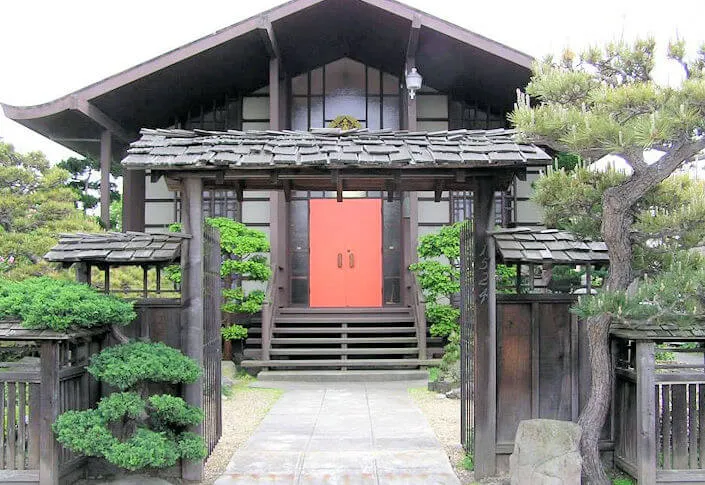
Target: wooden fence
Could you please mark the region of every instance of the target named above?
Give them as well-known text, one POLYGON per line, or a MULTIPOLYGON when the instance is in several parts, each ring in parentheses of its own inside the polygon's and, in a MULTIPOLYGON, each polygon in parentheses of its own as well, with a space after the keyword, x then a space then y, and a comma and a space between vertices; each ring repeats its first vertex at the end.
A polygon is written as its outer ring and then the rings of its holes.
POLYGON ((85 332, 69 335, 43 331, 35 332, 14 328, 20 324, 2 323, 0 327, 0 341, 21 340, 30 345, 37 344, 40 358, 26 358, 18 362, 4 362, 0 367, 0 415, 3 419, 0 435, 0 483, 34 483, 44 485, 64 483, 72 483, 81 476, 85 459, 61 447, 55 439, 51 427, 58 415, 69 410, 83 410, 93 406, 99 398, 99 386, 89 376, 86 369, 90 355, 100 350, 104 331, 85 332))
MULTIPOLYGON (((705 376, 703 363, 673 364, 655 364, 655 342, 615 339, 613 351, 617 357, 615 375, 615 464, 637 479, 640 485, 663 483, 696 483, 705 484, 705 376)), ((674 353, 681 350, 669 349, 674 353)))
MULTIPOLYGON (((496 454, 497 472, 508 471, 508 459, 514 448, 514 439, 518 425, 521 420, 538 418, 577 421, 581 409, 586 403, 590 387, 590 369, 587 350, 587 338, 585 328, 569 310, 576 300, 576 296, 567 294, 497 294, 497 345, 496 368, 497 390, 495 423, 496 429, 496 441, 482 446, 493 446, 496 454)), ((613 448, 612 411, 603 431, 600 447, 608 455, 613 448)))

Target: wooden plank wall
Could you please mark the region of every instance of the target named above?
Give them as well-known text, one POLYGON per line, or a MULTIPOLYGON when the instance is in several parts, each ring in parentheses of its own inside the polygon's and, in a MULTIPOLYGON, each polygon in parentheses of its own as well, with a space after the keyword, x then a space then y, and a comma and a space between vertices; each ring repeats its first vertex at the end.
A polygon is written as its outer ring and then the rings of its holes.
MULTIPOLYGON (((520 420, 539 418, 577 421, 581 407, 586 403, 590 380, 585 331, 568 309, 575 303, 575 296, 564 294, 526 294, 512 295, 498 294, 497 299, 497 434, 496 442, 497 473, 508 471, 508 457, 513 451, 515 434, 520 420)), ((607 422, 603 435, 602 449, 611 450, 612 444, 611 420, 607 422)))

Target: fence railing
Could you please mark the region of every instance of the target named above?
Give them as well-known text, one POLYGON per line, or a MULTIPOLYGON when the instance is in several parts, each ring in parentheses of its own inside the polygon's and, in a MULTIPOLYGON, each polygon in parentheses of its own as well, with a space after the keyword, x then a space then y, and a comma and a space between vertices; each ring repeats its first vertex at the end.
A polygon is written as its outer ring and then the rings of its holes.
POLYGON ((686 349, 672 348, 659 350, 690 356, 673 363, 657 363, 655 342, 639 342, 619 340, 616 346, 615 394, 614 398, 616 427, 615 462, 618 466, 638 480, 640 485, 663 483, 705 483, 705 367, 702 356, 703 349, 686 349))
POLYGON ((85 331, 78 334, 58 334, 46 331, 33 331, 22 329, 18 323, 0 323, 0 341, 5 342, 21 340, 27 346, 36 348, 34 356, 26 357, 16 362, 0 362, 0 415, 2 419, 0 430, 0 483, 37 483, 43 485, 54 485, 60 482, 71 483, 80 477, 85 459, 59 446, 51 428, 58 415, 69 410, 83 410, 93 406, 99 398, 99 387, 88 375, 86 368, 90 356, 100 350, 104 331, 85 331))

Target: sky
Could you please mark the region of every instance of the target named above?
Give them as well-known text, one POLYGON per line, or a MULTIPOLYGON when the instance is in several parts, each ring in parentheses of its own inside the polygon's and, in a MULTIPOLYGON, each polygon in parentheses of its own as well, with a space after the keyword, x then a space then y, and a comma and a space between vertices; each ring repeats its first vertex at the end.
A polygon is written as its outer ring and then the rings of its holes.
MULTIPOLYGON (((280 4, 282 0, 201 0, 197 2, 177 0, 123 0, 116 2, 89 0, 3 0, 0 10, 0 101, 7 104, 28 105, 46 103, 144 61, 280 4)), ((586 47, 622 38, 627 40, 652 35, 663 45, 677 36, 694 48, 705 42, 705 30, 701 16, 702 0, 600 0, 583 1, 559 0, 501 1, 455 0, 404 0, 406 4, 451 22, 536 57, 561 52, 566 46, 578 52, 586 47)), ((0 137, 21 152, 41 150, 54 162, 72 155, 70 151, 4 117, 0 111, 0 137)), ((667 82, 674 74, 674 67, 665 63, 656 68, 667 82)))

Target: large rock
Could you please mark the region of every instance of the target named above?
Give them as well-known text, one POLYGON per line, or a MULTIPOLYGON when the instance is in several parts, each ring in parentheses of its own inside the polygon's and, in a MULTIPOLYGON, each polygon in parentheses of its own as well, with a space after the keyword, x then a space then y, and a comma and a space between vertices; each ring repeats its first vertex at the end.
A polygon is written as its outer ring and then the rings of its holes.
POLYGON ((579 447, 582 431, 578 425, 570 422, 541 419, 521 421, 517 431, 513 453, 510 457, 510 467, 511 485, 579 485, 581 481, 581 471, 582 461, 579 451, 579 447))

